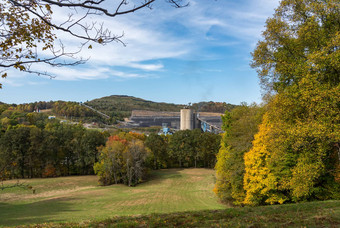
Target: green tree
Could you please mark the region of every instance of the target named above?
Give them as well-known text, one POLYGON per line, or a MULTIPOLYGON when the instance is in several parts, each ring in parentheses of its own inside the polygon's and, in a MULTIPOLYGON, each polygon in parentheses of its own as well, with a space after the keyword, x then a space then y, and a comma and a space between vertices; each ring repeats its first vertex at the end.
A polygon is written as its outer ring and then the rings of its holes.
POLYGON ((97 162, 98 160, 99 155, 98 150, 99 147, 105 145, 106 137, 107 139, 106 133, 103 133, 98 131, 90 130, 85 130, 81 136, 80 143, 75 147, 80 149, 76 155, 77 157, 76 164, 79 168, 79 169, 78 173, 85 174, 93 174, 93 164, 97 162))
POLYGON ((203 160, 204 153, 206 148, 203 148, 203 143, 202 145, 203 139, 201 129, 195 129, 190 132, 191 134, 189 140, 191 140, 190 144, 191 150, 188 152, 191 152, 190 156, 194 161, 194 167, 197 168, 198 163, 202 158, 203 160))
POLYGON ((6 169, 12 168, 12 177, 19 177, 23 178, 27 177, 27 160, 28 150, 30 146, 30 140, 29 142, 30 132, 30 128, 26 127, 19 127, 17 128, 8 130, 1 138, 1 150, 3 153, 4 158, 8 158, 4 162, 11 165, 13 166, 6 169))
POLYGON ((3 124, 0 133, 0 179, 3 180, 10 178, 18 178, 51 177, 56 176, 80 174, 93 174, 93 165, 98 159, 97 147, 104 145, 107 137, 107 132, 102 132, 91 130, 87 130, 80 125, 61 124, 58 120, 48 120, 44 114, 38 113, 28 113, 20 111, 32 106, 32 104, 26 105, 13 106, 11 110, 7 110, 2 113, 5 117, 1 119, 3 124))
POLYGON ((191 158, 194 150, 195 148, 192 146, 193 142, 192 132, 189 130, 182 130, 184 131, 179 131, 174 133, 170 138, 168 149, 168 153, 171 159, 176 160, 177 160, 178 164, 179 167, 183 167, 183 163, 187 161, 187 167, 189 162, 192 162, 191 158))
POLYGON ((43 134, 43 130, 37 127, 32 127, 30 130, 30 139, 29 137, 30 145, 28 151, 28 158, 29 176, 30 178, 37 177, 42 177, 42 175, 44 168, 45 162, 44 153, 42 145, 43 139, 44 141, 43 134))
POLYGON ((166 162, 167 156, 167 149, 166 151, 167 146, 165 138, 161 136, 154 133, 152 133, 147 137, 145 141, 145 145, 151 150, 153 162, 153 168, 155 169, 159 169, 160 167, 164 167, 164 163, 166 162))
POLYGON ((340 38, 339 25, 340 16, 339 3, 337 0, 283 0, 273 16, 266 21, 266 29, 263 33, 263 40, 258 42, 256 49, 252 54, 253 58, 252 67, 256 68, 261 81, 261 84, 266 91, 281 92, 292 85, 307 79, 305 74, 317 75, 315 78, 318 83, 325 84, 332 86, 338 86, 340 80, 339 75, 340 60, 339 47, 340 38))
POLYGON ((200 141, 198 145, 198 149, 200 154, 199 156, 203 167, 210 168, 214 168, 215 165, 217 160, 217 155, 220 148, 221 136, 218 134, 216 134, 208 132, 201 133, 200 140, 200 141))

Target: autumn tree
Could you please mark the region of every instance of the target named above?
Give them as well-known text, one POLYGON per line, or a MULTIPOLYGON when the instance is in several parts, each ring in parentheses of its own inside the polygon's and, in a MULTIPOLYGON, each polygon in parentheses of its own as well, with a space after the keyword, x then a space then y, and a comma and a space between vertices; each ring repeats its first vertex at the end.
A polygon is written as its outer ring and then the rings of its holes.
POLYGON ((252 146, 252 141, 254 140, 254 136, 258 130, 258 125, 260 124, 265 107, 261 107, 255 104, 249 105, 243 103, 229 112, 228 111, 222 116, 223 122, 222 126, 225 131, 222 137, 221 143, 221 147, 217 156, 217 162, 215 167, 217 175, 216 176, 216 184, 214 190, 221 201, 232 204, 238 205, 243 204, 245 193, 243 183, 245 170, 244 159, 244 155, 252 146))
MULTIPOLYGON (((2 78, 7 76, 6 70, 13 68, 21 71, 43 75, 53 76, 49 72, 41 71, 33 66, 37 64, 45 64, 49 66, 58 66, 77 65, 87 61, 78 55, 84 47, 91 48, 93 43, 105 45, 114 41, 125 45, 122 39, 123 34, 114 34, 100 22, 94 21, 90 18, 98 18, 102 16, 113 18, 135 12, 144 8, 151 8, 155 0, 147 0, 136 3, 132 1, 122 0, 115 1, 97 0, 92 1, 82 0, 32 0, 1 0, 0 5, 0 48, 1 52, 0 61, 0 71, 2 78), (76 50, 65 46, 62 39, 58 38, 57 34, 75 38, 79 40, 79 48, 76 50), (63 20, 54 13, 61 7, 64 15, 68 16, 63 20)), ((179 8, 189 4, 181 0, 166 0, 171 5, 179 8)))
POLYGON ((126 176, 125 183, 129 186, 134 186, 144 180, 146 170, 145 163, 145 161, 148 155, 146 148, 144 145, 143 141, 137 139, 133 139, 128 145, 126 153, 123 154, 123 157, 126 163, 125 162, 126 168, 126 176))
POLYGON ((146 173, 146 169, 145 162, 149 154, 143 142, 140 138, 143 138, 143 136, 135 133, 131 134, 122 132, 117 135, 110 136, 104 147, 101 148, 100 152, 99 161, 94 165, 94 169, 95 173, 99 176, 99 180, 101 184, 106 185, 114 184, 123 183, 129 186, 134 186, 139 183, 144 179, 146 173))
POLYGON ((105 147, 100 150, 100 154, 99 161, 94 164, 94 169, 95 173, 100 177, 99 182, 104 185, 106 185, 122 183, 123 173, 123 154, 126 147, 127 141, 116 137, 110 137, 106 143, 105 147))
POLYGON ((279 203, 315 199, 330 199, 339 198, 340 183, 337 178, 339 170, 339 164, 340 118, 339 114, 340 92, 339 78, 340 66, 340 7, 337 0, 283 0, 273 17, 267 20, 266 30, 263 34, 264 40, 259 42, 253 54, 252 66, 257 69, 264 89, 273 95, 268 104, 268 110, 253 143, 253 147, 245 156, 245 170, 244 187, 246 194, 244 203, 254 205, 266 203, 279 203))

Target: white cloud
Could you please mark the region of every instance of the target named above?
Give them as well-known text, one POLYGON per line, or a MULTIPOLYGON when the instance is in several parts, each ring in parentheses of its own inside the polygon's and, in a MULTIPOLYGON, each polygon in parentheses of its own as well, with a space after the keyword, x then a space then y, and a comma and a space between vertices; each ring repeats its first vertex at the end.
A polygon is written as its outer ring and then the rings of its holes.
MULTIPOLYGON (((111 67, 116 66, 120 66, 148 71, 157 71, 162 70, 164 66, 160 61, 161 59, 176 58, 191 52, 187 42, 187 41, 178 39, 178 37, 170 37, 162 31, 158 31, 154 26, 149 26, 143 23, 144 19, 147 20, 146 15, 138 15, 132 14, 125 17, 115 18, 94 18, 94 20, 100 20, 104 22, 104 26, 110 29, 113 34, 122 35, 120 34, 124 33, 122 40, 127 46, 125 47, 120 43, 112 43, 104 46, 95 44, 92 44, 93 48, 89 49, 84 48, 81 53, 82 57, 86 58, 90 57, 90 61, 91 65, 106 65, 111 67), (156 61, 158 63, 153 63, 152 61, 156 61)), ((64 45, 74 51, 79 47, 79 40, 64 33, 58 33, 57 37, 63 40, 64 45)), ((56 11, 55 15, 60 15, 64 12, 56 11)), ((161 21, 156 23, 162 23, 161 21)))
POLYGON ((164 65, 162 64, 145 64, 133 63, 129 63, 128 66, 135 68, 144 70, 149 71, 158 71, 164 68, 164 65))
POLYGON ((53 67, 48 68, 46 66, 45 71, 57 76, 53 79, 56 80, 68 81, 83 80, 91 80, 106 79, 110 77, 126 78, 140 78, 145 77, 145 75, 134 73, 129 73, 121 71, 113 70, 107 67, 98 67, 91 65, 81 65, 76 68, 72 67, 63 67, 59 68, 53 67))
POLYGON ((19 82, 16 80, 14 80, 6 78, 0 78, 0 84, 4 85, 2 86, 7 85, 5 86, 9 85, 15 87, 19 87, 24 85, 24 84, 19 82))
MULTIPOLYGON (((99 17, 88 18, 96 21, 101 22, 115 34, 119 35, 124 33, 123 41, 128 45, 125 47, 119 43, 114 43, 103 46, 92 44, 92 49, 83 49, 80 55, 90 59, 86 65, 62 68, 53 68, 46 66, 38 66, 37 70, 46 71, 56 76, 56 80, 86 80, 105 79, 109 77, 130 78, 147 77, 149 72, 162 72, 166 66, 165 59, 183 59, 202 58, 211 59, 216 53, 198 54, 206 45, 223 46, 246 45, 252 48, 260 36, 266 18, 274 12, 273 8, 278 5, 278 0, 246 0, 238 2, 222 0, 218 1, 190 0, 190 6, 182 9, 175 9, 162 1, 157 1, 154 6, 154 10, 144 9, 138 12, 115 18, 99 17), (236 40, 226 40, 225 37, 232 37, 236 40), (111 70, 123 67, 127 70, 111 70), (208 34, 213 27, 213 35, 208 34), (185 34, 181 35, 181 28, 185 34)), ((58 36, 69 50, 74 51, 79 47, 80 40, 63 33, 57 33, 58 36)), ((54 17, 61 21, 66 18, 64 9, 57 7, 54 11, 54 17)), ((22 73, 17 75, 22 78, 22 73)), ((7 81, 6 83, 16 83, 7 81)))

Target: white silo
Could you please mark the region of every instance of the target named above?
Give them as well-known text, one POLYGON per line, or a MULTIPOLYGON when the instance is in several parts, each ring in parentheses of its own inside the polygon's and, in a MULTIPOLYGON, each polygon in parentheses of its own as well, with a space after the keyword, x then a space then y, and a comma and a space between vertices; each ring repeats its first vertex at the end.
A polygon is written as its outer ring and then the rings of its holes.
POLYGON ((194 128, 194 114, 192 109, 181 109, 180 112, 180 130, 193 130, 194 128))

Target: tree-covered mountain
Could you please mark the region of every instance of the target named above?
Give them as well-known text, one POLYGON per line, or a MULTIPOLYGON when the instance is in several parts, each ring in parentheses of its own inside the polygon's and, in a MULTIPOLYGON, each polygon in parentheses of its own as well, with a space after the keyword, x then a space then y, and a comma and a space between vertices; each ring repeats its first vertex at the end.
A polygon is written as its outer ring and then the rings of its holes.
POLYGON ((225 113, 225 111, 230 111, 236 107, 238 106, 236 105, 224 102, 216 102, 210 101, 208 102, 204 102, 194 103, 192 106, 193 109, 200 112, 210 112, 221 113, 225 113))
POLYGON ((185 106, 184 105, 170 104, 172 103, 156 102, 150 101, 130 96, 122 95, 114 95, 110 96, 104 97, 97 99, 92 100, 84 103, 100 111, 105 113, 110 116, 123 117, 129 117, 132 110, 138 110, 161 111, 178 111, 185 106))
MULTIPOLYGON (((160 111, 178 112, 187 105, 159 102, 155 102, 134 97, 130 96, 122 95, 114 95, 92 100, 84 103, 113 117, 129 117, 132 110, 137 110, 160 111)), ((236 105, 231 104, 224 102, 215 102, 211 101, 209 102, 201 102, 192 104, 192 108, 197 111, 206 112, 212 112, 223 113, 227 110, 229 111, 233 109, 236 105)))

